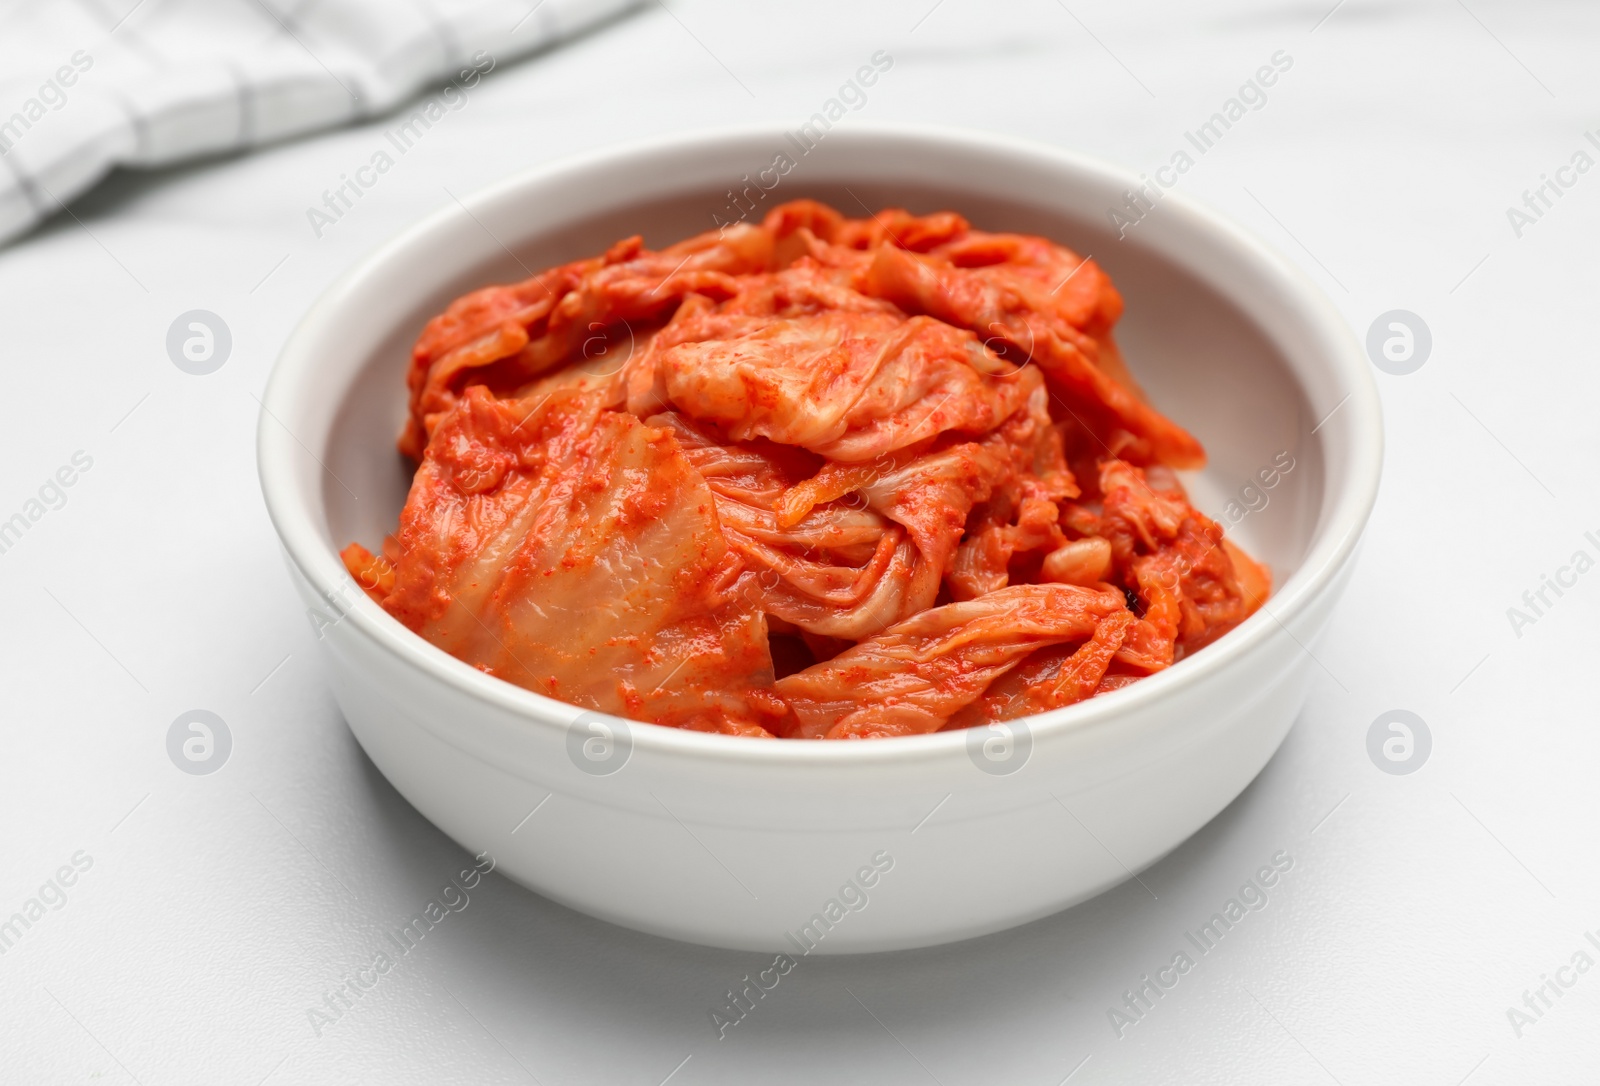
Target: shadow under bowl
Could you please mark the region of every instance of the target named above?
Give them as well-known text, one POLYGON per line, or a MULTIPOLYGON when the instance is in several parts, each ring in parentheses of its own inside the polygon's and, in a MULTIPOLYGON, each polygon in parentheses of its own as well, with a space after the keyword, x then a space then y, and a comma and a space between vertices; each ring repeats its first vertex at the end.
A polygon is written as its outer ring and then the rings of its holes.
POLYGON ((1022 924, 1100 893, 1159 859, 1221 811, 1265 765, 1300 711, 1316 664, 1309 651, 1341 592, 1378 487, 1383 435, 1377 394, 1359 345, 1315 284, 1230 222, 1174 193, 1120 238, 1106 215, 1139 183, 1128 173, 1045 145, 945 129, 852 125, 804 150, 776 127, 671 137, 554 163, 510 178, 424 220, 362 261, 323 295, 284 346, 266 392, 257 445, 263 492, 296 585, 317 623, 335 695, 355 736, 396 789, 450 836, 529 888, 591 915, 646 932, 714 946, 798 954, 882 951, 948 943, 1022 924), (1153 402, 1206 444, 1209 466, 1185 478, 1195 502, 1274 571, 1275 593, 1260 612, 1204 650, 1123 690, 1013 724, 1009 741, 987 730, 854 743, 763 742, 617 722, 608 737, 575 722, 580 710, 484 675, 417 637, 367 599, 345 573, 337 551, 351 540, 374 544, 395 528, 412 470, 395 452, 410 346, 426 320, 463 292, 593 253, 634 232, 654 248, 802 195, 858 215, 888 207, 960 211, 979 229, 1044 234, 1096 259, 1127 301, 1118 342, 1153 402), (748 176, 762 184, 730 209, 729 190, 748 176))

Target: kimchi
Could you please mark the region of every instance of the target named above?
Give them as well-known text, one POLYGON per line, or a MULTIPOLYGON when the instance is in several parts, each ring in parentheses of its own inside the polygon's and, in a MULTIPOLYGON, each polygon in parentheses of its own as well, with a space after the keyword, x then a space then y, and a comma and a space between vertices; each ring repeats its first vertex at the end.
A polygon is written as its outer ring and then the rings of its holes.
POLYGON ((918 217, 898 209, 855 220, 812 200, 779 205, 758 225, 736 224, 654 251, 632 236, 598 255, 461 297, 426 325, 412 352, 401 451, 419 464, 397 528, 376 554, 355 543, 342 552, 348 571, 381 607, 421 637, 485 673, 573 705, 665 726, 756 737, 875 738, 971 727, 1057 709, 1133 683, 1200 649, 1247 618, 1269 594, 1271 576, 1190 503, 1176 472, 1204 464, 1201 443, 1154 407, 1127 367, 1113 335, 1124 301, 1099 265, 1044 237, 980 232, 953 211, 918 217))

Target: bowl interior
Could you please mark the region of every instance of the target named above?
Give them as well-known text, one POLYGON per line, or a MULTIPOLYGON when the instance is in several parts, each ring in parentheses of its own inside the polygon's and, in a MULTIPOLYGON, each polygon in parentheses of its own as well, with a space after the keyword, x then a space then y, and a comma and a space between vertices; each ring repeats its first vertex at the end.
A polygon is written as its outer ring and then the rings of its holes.
MULTIPOLYGON (((1227 527, 1231 537, 1270 566, 1279 586, 1301 566, 1314 540, 1328 482, 1327 449, 1312 433, 1317 421, 1294 365, 1249 315, 1193 271, 1141 242, 1137 228, 1124 240, 1110 230, 1102 213, 1063 212, 1061 192, 997 196, 966 183, 943 184, 921 177, 807 181, 798 171, 756 205, 751 221, 782 200, 812 196, 853 217, 895 205, 919 214, 951 208, 982 230, 1028 232, 1056 240, 1101 263, 1123 295, 1127 307, 1117 330, 1123 353, 1155 405, 1199 437, 1210 457, 1206 468, 1185 478, 1197 506, 1227 527)), ((609 208, 548 228, 533 225, 518 234, 515 214, 497 216, 492 242, 484 225, 463 214, 456 226, 463 245, 482 252, 399 304, 382 326, 346 341, 359 353, 340 367, 352 374, 331 414, 320 484, 326 541, 335 551, 353 540, 374 548, 396 525, 414 467, 393 448, 405 411, 404 379, 411 345, 425 322, 458 295, 484 285, 518 280, 553 264, 596 254, 620 238, 636 233, 658 248, 713 227, 712 212, 727 214, 726 178, 645 200, 620 200, 609 208)), ((542 196, 531 188, 524 197, 532 209, 542 196)))

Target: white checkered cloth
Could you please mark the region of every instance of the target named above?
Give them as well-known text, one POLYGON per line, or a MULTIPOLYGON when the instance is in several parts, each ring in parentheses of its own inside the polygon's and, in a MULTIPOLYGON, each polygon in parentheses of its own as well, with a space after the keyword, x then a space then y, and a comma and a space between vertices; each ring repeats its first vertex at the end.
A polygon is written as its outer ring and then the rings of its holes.
POLYGON ((14 0, 0 12, 0 243, 24 232, 118 167, 152 167, 262 144, 385 113, 431 84, 469 88, 491 67, 541 48, 636 5, 640 0, 14 0))

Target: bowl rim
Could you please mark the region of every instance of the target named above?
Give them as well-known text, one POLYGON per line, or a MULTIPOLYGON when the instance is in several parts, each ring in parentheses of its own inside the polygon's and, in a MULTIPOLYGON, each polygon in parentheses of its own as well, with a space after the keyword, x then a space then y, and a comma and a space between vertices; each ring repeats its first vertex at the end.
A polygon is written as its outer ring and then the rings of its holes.
MULTIPOLYGON (((630 165, 635 169, 653 159, 756 140, 777 143, 785 130, 776 122, 704 128, 620 143, 559 157, 509 175, 436 210, 369 251, 318 296, 281 347, 261 400, 257 429, 258 475, 269 517, 293 565, 317 594, 329 601, 354 587, 354 601, 340 617, 379 649, 474 700, 508 712, 535 727, 568 731, 577 715, 591 712, 484 674, 413 633, 359 590, 319 528, 321 494, 298 483, 294 458, 310 449, 279 419, 296 416, 295 404, 314 386, 319 336, 336 323, 329 320, 377 270, 433 238, 460 230, 481 231, 474 211, 574 173, 630 165)), ((1329 590, 1352 558, 1377 496, 1383 457, 1383 426, 1378 391, 1356 337, 1322 289, 1302 270, 1245 228, 1180 191, 1166 191, 1161 214, 1182 220, 1181 228, 1273 279, 1317 341, 1343 398, 1329 413, 1346 409, 1340 426, 1351 434, 1342 486, 1325 491, 1314 530, 1298 568, 1255 614, 1198 653, 1123 689, 1023 719, 1034 744, 1101 726, 1170 698, 1254 653, 1306 611, 1329 590)), ((917 764, 965 757, 966 735, 959 731, 900 737, 881 743, 766 741, 625 721, 633 750, 734 766, 917 764)), ((938 152, 1027 158, 1056 171, 1136 190, 1141 183, 1132 172, 1094 157, 1031 139, 939 125, 855 121, 828 136, 832 146, 886 139, 918 141, 938 152)))

